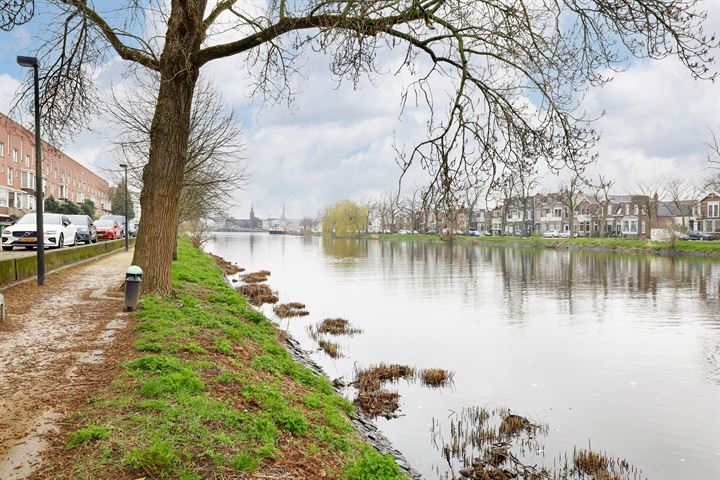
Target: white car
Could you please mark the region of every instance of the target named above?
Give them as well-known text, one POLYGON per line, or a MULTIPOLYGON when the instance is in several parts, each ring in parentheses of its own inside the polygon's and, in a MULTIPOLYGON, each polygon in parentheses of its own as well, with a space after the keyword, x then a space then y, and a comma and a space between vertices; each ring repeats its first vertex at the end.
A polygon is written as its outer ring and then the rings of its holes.
POLYGON ((569 232, 568 231, 564 231, 559 234, 559 238, 570 238, 571 236, 569 232))
POLYGON ((542 237, 545 238, 558 238, 560 237, 560 233, 559 232, 555 230, 550 230, 552 231, 547 231, 542 234, 542 237))
MULTIPOLYGON (((43 214, 44 238, 44 246, 50 247, 60 248, 65 245, 77 245, 77 226, 71 223, 69 219, 66 215, 50 213, 43 214)), ((7 251, 11 250, 16 246, 24 246, 27 250, 37 246, 36 217, 36 213, 28 213, 21 218, 14 224, 4 229, 2 233, 2 249, 7 251)))

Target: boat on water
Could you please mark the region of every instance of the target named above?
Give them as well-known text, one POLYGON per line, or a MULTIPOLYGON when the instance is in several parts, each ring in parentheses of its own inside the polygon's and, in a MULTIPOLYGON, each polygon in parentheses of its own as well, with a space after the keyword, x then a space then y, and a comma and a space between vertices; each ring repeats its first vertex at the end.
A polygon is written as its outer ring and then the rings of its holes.
POLYGON ((270 235, 277 235, 286 234, 286 231, 281 229, 270 229, 268 231, 270 235))

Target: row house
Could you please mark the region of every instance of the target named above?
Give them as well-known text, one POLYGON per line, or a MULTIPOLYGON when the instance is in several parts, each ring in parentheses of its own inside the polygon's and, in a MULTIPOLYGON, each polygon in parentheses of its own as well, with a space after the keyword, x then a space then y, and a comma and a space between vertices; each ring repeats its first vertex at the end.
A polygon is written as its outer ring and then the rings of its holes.
MULTIPOLYGON (((34 134, 0 112, 0 225, 7 225, 15 219, 35 209, 35 141, 34 134)), ((110 213, 111 207, 110 187, 107 181, 94 173, 53 146, 43 140, 41 153, 43 161, 43 177, 42 182, 44 199, 52 196, 61 201, 70 201, 81 204, 85 199, 92 200, 100 213, 110 213)))
POLYGON ((456 211, 449 215, 442 211, 419 211, 418 224, 429 231, 431 230, 440 231, 447 229, 449 230, 467 232, 468 222, 470 217, 468 209, 464 206, 460 206, 456 211))
POLYGON ((505 235, 531 235, 535 227, 534 217, 535 219, 535 196, 524 198, 513 198, 509 203, 505 220, 505 235))
POLYGON ((490 232, 492 228, 491 223, 492 215, 491 211, 484 209, 479 209, 474 211, 473 209, 469 225, 469 229, 472 230, 477 231, 483 234, 486 232, 490 232))
POLYGON ((541 234, 550 231, 569 231, 568 210, 562 202, 560 193, 549 193, 545 194, 539 193, 535 195, 534 203, 535 209, 535 231, 541 234))
MULTIPOLYGON (((612 195, 607 205, 605 215, 605 226, 607 235, 619 236, 631 238, 649 238, 650 234, 650 229, 656 227, 656 225, 651 225, 653 218, 653 213, 656 217, 658 212, 649 212, 647 207, 652 203, 647 195, 612 195)), ((658 203, 656 198, 654 204, 658 203)))
POLYGON ((699 205, 698 226, 700 230, 709 233, 720 233, 720 195, 716 192, 712 192, 699 201, 699 205))
POLYGON ((601 229, 602 206, 596 199, 580 194, 575 209, 575 216, 573 224, 573 228, 574 232, 583 237, 598 236, 601 229))

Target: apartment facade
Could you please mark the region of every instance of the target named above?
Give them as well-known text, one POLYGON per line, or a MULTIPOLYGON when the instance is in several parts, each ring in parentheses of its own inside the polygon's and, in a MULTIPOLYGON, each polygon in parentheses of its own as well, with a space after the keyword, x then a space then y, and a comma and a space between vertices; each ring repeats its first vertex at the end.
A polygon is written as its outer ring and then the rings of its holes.
MULTIPOLYGON (((24 214, 35 210, 35 135, 0 112, 0 225, 6 225, 24 214)), ((41 150, 43 165, 43 187, 44 199, 52 196, 59 201, 81 203, 86 199, 92 199, 99 213, 110 213, 111 207, 110 187, 107 181, 43 140, 41 150)))

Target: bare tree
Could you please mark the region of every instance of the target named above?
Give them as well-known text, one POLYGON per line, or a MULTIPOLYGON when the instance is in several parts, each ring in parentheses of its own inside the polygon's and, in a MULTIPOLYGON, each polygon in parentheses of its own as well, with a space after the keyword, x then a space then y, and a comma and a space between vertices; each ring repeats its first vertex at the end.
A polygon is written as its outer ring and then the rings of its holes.
POLYGON ((444 191, 452 178, 475 174, 479 170, 498 171, 496 166, 511 166, 528 158, 545 161, 552 171, 566 165, 580 172, 589 159, 585 153, 598 136, 584 116, 579 113, 577 91, 609 80, 603 73, 626 65, 626 54, 660 59, 674 54, 696 78, 713 78, 711 51, 717 44, 715 37, 707 37, 701 28, 706 16, 695 0, 566 0, 552 2, 489 0, 316 0, 301 2, 274 0, 262 5, 236 0, 157 0, 116 2, 110 9, 89 0, 47 0, 48 8, 58 14, 46 29, 47 41, 40 51, 44 130, 50 137, 84 128, 99 99, 93 85, 95 70, 115 54, 133 67, 157 72, 159 84, 150 134, 149 160, 143 171, 142 218, 133 261, 145 269, 144 291, 170 292, 171 286, 171 257, 188 154, 193 97, 200 71, 214 60, 239 55, 251 74, 249 82, 255 94, 270 100, 287 100, 297 58, 311 48, 331 54, 330 70, 338 79, 356 82, 380 72, 376 55, 385 49, 402 48, 405 54, 399 68, 413 73, 416 79, 403 94, 403 103, 425 104, 431 111, 426 140, 408 150, 399 160, 405 169, 417 162, 430 173, 434 185, 444 191), (433 95, 433 86, 447 78, 455 91, 447 105, 443 96, 433 95))
POLYGON ((418 230, 419 225, 418 224, 420 211, 422 207, 422 191, 420 187, 414 187, 408 191, 400 202, 400 210, 407 215, 410 219, 411 226, 410 230, 414 232, 414 231, 418 230))
POLYGON ((644 196, 643 207, 647 213, 649 222, 648 228, 653 228, 658 226, 658 222, 657 217, 660 200, 664 198, 667 191, 667 181, 660 177, 649 177, 641 180, 636 183, 636 187, 640 193, 644 196))
POLYGON ((709 176, 704 182, 704 188, 712 191, 720 193, 720 173, 709 176))
POLYGON ((606 237, 608 233, 607 224, 608 209, 611 203, 610 191, 615 183, 615 181, 607 178, 601 174, 598 177, 597 182, 590 184, 594 191, 593 196, 595 200, 601 207, 601 221, 602 223, 601 236, 606 237))
POLYGON ((0 0, 0 30, 11 31, 14 27, 22 25, 30 21, 34 14, 35 10, 35 4, 34 0, 0 0))
POLYGON ((720 139, 718 134, 714 130, 710 129, 710 133, 711 137, 710 141, 705 142, 709 149, 708 158, 708 162, 711 167, 716 169, 720 169, 720 139))
POLYGON ((486 192, 485 189, 485 185, 478 182, 471 183, 468 183, 464 189, 464 199, 468 215, 466 229, 469 231, 476 215, 476 209, 480 200, 486 192))
MULTIPOLYGON (((195 91, 190 121, 190 131, 182 191, 179 201, 177 228, 183 223, 224 214, 232 207, 236 191, 246 183, 243 131, 232 112, 227 112, 224 100, 211 83, 202 80, 195 91)), ((143 189, 143 171, 148 161, 151 144, 151 126, 154 108, 154 100, 157 94, 154 90, 156 83, 145 79, 130 91, 113 90, 107 112, 110 119, 119 133, 114 142, 120 155, 128 163, 132 185, 139 190, 143 189)))
POLYGON ((396 232, 396 220, 400 210, 400 206, 398 202, 398 198, 396 194, 392 192, 386 192, 380 201, 382 214, 382 225, 381 227, 383 231, 388 230, 391 232, 396 232))
POLYGON ((580 202, 580 196, 584 183, 582 179, 579 175, 575 174, 568 179, 561 183, 559 200, 567 211, 568 225, 571 236, 574 232, 574 221, 575 217, 574 213, 580 202))
POLYGON ((666 184, 665 190, 670 199, 670 203, 675 206, 682 218, 682 230, 687 230, 688 226, 685 220, 692 216, 700 200, 700 195, 701 191, 695 184, 679 179, 671 179, 666 184))

